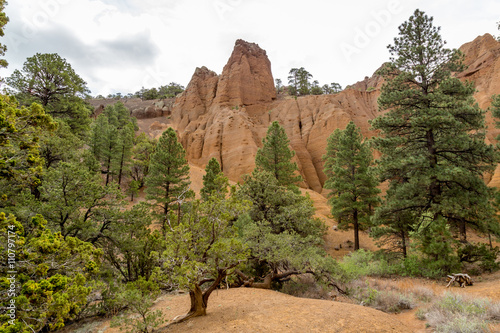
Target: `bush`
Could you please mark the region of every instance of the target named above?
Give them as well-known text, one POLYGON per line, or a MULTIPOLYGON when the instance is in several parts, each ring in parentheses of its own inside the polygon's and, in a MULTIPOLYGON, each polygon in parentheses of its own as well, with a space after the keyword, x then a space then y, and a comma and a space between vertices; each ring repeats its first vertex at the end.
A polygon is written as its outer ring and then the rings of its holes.
POLYGON ((359 278, 363 276, 388 276, 397 273, 398 269, 396 265, 392 265, 381 255, 373 252, 360 249, 344 257, 344 258, 340 263, 340 265, 343 270, 345 275, 344 277, 345 281, 351 281, 359 278))
POLYGON ((496 260, 500 252, 499 246, 492 249, 489 249, 487 245, 483 243, 479 244, 469 243, 458 249, 457 253, 459 258, 461 262, 465 262, 472 263, 479 262, 479 266, 483 271, 487 271, 491 272, 499 269, 500 264, 496 262, 496 260))
POLYGON ((297 297, 305 298, 318 299, 330 299, 329 293, 327 289, 322 285, 315 280, 311 275, 305 275, 301 276, 298 276, 284 283, 280 291, 287 294, 297 297))
POLYGON ((154 283, 150 281, 147 281, 141 277, 137 281, 128 283, 124 291, 119 294, 118 297, 119 302, 127 304, 128 310, 119 316, 113 318, 111 326, 114 327, 120 326, 120 330, 126 330, 127 333, 135 333, 139 332, 144 333, 151 333, 165 321, 162 318, 162 314, 160 310, 153 311, 151 308, 154 302, 160 293, 158 286, 154 283))
POLYGON ((429 308, 423 316, 420 312, 419 318, 425 316, 429 325, 435 328, 439 332, 488 332, 488 323, 500 320, 500 303, 492 303, 489 299, 477 298, 475 299, 469 296, 458 295, 450 293, 447 293, 429 308))
POLYGON ((362 305, 369 306, 384 312, 393 313, 398 313, 406 309, 411 309, 415 307, 415 302, 412 295, 410 295, 403 293, 393 285, 375 282, 371 284, 367 281, 358 280, 351 282, 348 290, 348 294, 362 305))

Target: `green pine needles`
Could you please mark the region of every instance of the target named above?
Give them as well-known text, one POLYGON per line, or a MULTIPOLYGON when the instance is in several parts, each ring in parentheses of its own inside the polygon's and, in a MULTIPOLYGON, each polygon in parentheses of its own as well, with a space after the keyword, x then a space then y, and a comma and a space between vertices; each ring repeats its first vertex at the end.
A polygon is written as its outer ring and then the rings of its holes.
POLYGON ((366 141, 363 143, 359 128, 351 121, 344 130, 336 130, 328 139, 327 153, 324 157, 325 163, 325 173, 328 177, 324 187, 331 190, 329 201, 332 208, 332 214, 337 221, 339 228, 346 229, 352 224, 354 231, 354 250, 359 249, 359 229, 366 229, 369 225, 369 218, 375 208, 379 203, 378 195, 381 191, 376 187, 378 183, 371 168, 372 158, 372 153, 366 141))
POLYGON ((261 171, 266 171, 271 172, 278 181, 279 185, 284 186, 294 185, 301 181, 302 181, 302 176, 295 174, 298 173, 298 168, 296 163, 291 161, 295 154, 295 152, 289 148, 289 141, 284 129, 277 121, 274 121, 268 129, 266 137, 263 140, 263 147, 258 150, 255 161, 256 165, 256 170, 261 171))
POLYGON ((485 222, 492 214, 490 201, 491 193, 482 179, 483 173, 493 171, 498 159, 493 146, 485 143, 484 111, 480 109, 473 99, 474 87, 471 82, 463 82, 452 76, 452 72, 464 70, 463 55, 458 51, 445 48, 439 32, 441 28, 433 26, 433 19, 417 9, 409 20, 399 27, 399 37, 394 39, 394 44, 388 47, 393 57, 381 72, 386 80, 378 100, 380 111, 388 111, 371 122, 372 127, 380 132, 380 136, 374 139, 375 148, 382 153, 378 166, 382 181, 389 181, 389 188, 384 203, 376 212, 374 221, 378 224, 393 225, 392 232, 408 233, 408 223, 416 224, 415 230, 424 225, 443 219, 449 224, 459 228, 462 238, 466 240, 466 226, 485 231, 485 222))

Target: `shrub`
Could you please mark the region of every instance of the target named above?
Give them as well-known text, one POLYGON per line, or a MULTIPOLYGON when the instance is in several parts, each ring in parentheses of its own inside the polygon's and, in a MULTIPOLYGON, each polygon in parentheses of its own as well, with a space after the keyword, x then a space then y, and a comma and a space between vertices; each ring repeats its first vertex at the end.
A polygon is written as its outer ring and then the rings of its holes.
POLYGON ((396 265, 391 265, 382 255, 378 255, 373 252, 360 249, 344 257, 344 258, 340 263, 341 268, 344 270, 344 279, 347 281, 351 281, 359 278, 363 276, 388 276, 396 273, 398 269, 396 265))
POLYGON ((384 312, 395 313, 401 312, 402 310, 415 308, 415 302, 412 295, 409 295, 401 292, 398 288, 393 285, 385 283, 373 282, 371 285, 368 281, 356 280, 351 282, 348 289, 348 294, 362 305, 369 306, 384 312))
POLYGON ((461 262, 465 262, 472 263, 479 262, 479 266, 482 270, 487 271, 494 271, 499 269, 500 264, 496 262, 496 260, 500 252, 499 246, 492 249, 489 249, 485 243, 479 244, 469 243, 459 248, 457 252, 459 258, 461 262))
POLYGON ((500 303, 492 303, 490 300, 481 298, 473 298, 469 296, 458 295, 450 293, 447 293, 436 302, 427 310, 425 314, 419 313, 419 316, 427 319, 429 325, 435 328, 439 332, 488 332, 488 323, 500 320, 500 303))
POLYGON ((287 294, 297 297, 305 298, 318 299, 329 299, 329 293, 327 289, 322 285, 315 280, 313 276, 309 275, 303 275, 295 277, 288 281, 284 283, 280 291, 287 294))
POLYGON ((147 281, 141 277, 137 281, 128 283, 124 291, 118 295, 119 302, 124 303, 128 305, 128 310, 119 316, 113 318, 111 326, 114 327, 120 326, 120 330, 126 330, 127 333, 135 333, 139 332, 144 333, 151 333, 165 321, 162 318, 162 314, 160 310, 153 311, 151 308, 153 303, 160 293, 158 286, 154 283, 150 281, 147 281))
POLYGON ((411 292, 417 299, 423 302, 430 302, 435 296, 434 292, 430 289, 425 287, 420 286, 416 286, 418 287, 413 288, 411 292))

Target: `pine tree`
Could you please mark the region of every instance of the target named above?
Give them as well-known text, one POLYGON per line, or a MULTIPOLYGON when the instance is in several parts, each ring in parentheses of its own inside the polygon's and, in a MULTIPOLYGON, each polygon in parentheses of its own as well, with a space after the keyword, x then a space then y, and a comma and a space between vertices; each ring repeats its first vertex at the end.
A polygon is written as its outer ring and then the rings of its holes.
POLYGON ((294 185, 298 182, 302 181, 302 177, 294 174, 298 171, 297 163, 291 161, 295 154, 296 153, 289 148, 289 141, 283 127, 282 128, 276 120, 269 127, 266 137, 263 140, 263 147, 257 151, 256 160, 256 169, 261 171, 263 170, 271 172, 278 181, 279 185, 284 186, 294 185))
POLYGON ((123 174, 125 170, 127 170, 131 162, 131 151, 133 146, 134 136, 134 130, 133 125, 130 123, 118 130, 118 141, 116 145, 114 154, 116 158, 114 160, 112 171, 112 173, 118 175, 118 184, 120 187, 123 174))
POLYGON ((222 173, 219 162, 215 158, 211 158, 208 163, 205 169, 206 174, 203 177, 203 187, 200 192, 202 200, 204 201, 208 200, 209 197, 214 191, 218 193, 224 190, 218 187, 215 181, 218 175, 222 173))
POLYGON ((158 208, 157 215, 161 223, 164 234, 167 230, 167 223, 170 223, 169 213, 171 204, 177 201, 179 205, 181 201, 189 195, 189 166, 185 157, 185 151, 182 146, 178 141, 176 132, 171 127, 164 131, 157 144, 155 152, 151 157, 149 172, 145 182, 146 186, 147 200, 153 200, 156 207, 158 208))
POLYGON ((372 121, 373 128, 380 131, 381 136, 374 140, 375 146, 382 154, 379 165, 381 180, 390 180, 390 188, 384 205, 377 210, 375 220, 381 224, 388 223, 395 212, 416 217, 416 230, 421 225, 443 218, 449 223, 458 226, 464 240, 466 224, 484 230, 483 222, 491 213, 490 192, 482 179, 483 172, 494 170, 496 156, 492 146, 485 144, 484 111, 479 108, 472 97, 475 89, 472 83, 459 81, 450 73, 463 70, 462 56, 459 51, 446 49, 439 33, 440 28, 433 25, 433 19, 417 9, 413 15, 399 27, 399 37, 394 39, 394 44, 388 47, 393 57, 381 72, 386 80, 378 101, 381 110, 388 112, 372 121))
POLYGON ((97 159, 101 162, 104 174, 106 172, 106 186, 109 182, 112 171, 112 164, 115 158, 118 141, 118 130, 113 124, 113 118, 108 116, 104 113, 97 118, 93 131, 91 147, 97 159))
POLYGON ((354 250, 359 249, 359 230, 369 225, 369 218, 374 208, 379 203, 377 182, 370 166, 372 162, 372 153, 366 142, 362 142, 362 137, 359 128, 351 121, 343 131, 335 131, 328 140, 327 152, 334 156, 325 155, 326 163, 325 174, 329 175, 324 187, 331 190, 329 202, 332 207, 332 215, 337 219, 339 228, 346 229, 352 224, 354 231, 354 250))

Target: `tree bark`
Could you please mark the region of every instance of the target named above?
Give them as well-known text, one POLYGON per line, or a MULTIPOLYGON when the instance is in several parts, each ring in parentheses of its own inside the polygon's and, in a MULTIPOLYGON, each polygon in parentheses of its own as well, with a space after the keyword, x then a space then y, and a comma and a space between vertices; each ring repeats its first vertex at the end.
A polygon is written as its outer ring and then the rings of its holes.
POLYGON ((401 231, 402 243, 402 247, 403 257, 406 258, 407 258, 407 253, 406 242, 405 231, 403 230, 401 231))
POLYGON ((208 304, 208 299, 213 291, 214 291, 227 274, 225 269, 220 269, 218 273, 217 278, 213 280, 206 280, 207 281, 211 281, 212 283, 208 289, 204 293, 201 289, 201 285, 205 282, 201 282, 195 285, 194 288, 189 291, 191 304, 189 312, 185 315, 178 317, 174 318, 173 323, 180 323, 192 318, 206 315, 206 311, 208 304))
POLYGON ((358 212, 356 208, 353 213, 354 234, 354 249, 355 251, 359 249, 359 229, 358 216, 358 212))
POLYGON ((466 227, 466 223, 465 219, 461 218, 459 221, 459 229, 461 241, 463 243, 467 243, 466 227))

